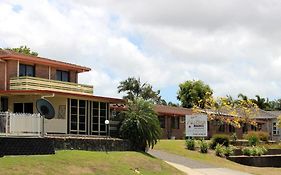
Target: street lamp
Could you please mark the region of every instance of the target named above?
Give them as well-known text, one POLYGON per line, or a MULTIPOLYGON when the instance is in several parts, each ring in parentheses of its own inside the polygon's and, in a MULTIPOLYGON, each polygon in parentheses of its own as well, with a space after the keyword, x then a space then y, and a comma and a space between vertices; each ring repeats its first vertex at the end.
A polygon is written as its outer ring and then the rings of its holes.
POLYGON ((108 133, 109 127, 108 129, 109 124, 109 120, 105 120, 106 130, 106 138, 107 136, 106 141, 106 152, 107 154, 108 144, 108 140, 109 136, 108 133))

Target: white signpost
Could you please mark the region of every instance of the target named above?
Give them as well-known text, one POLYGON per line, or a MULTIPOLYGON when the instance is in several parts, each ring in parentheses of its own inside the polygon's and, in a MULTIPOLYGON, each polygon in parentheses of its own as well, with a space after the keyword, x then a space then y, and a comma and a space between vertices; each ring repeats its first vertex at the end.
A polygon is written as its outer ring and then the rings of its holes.
POLYGON ((186 120, 185 119, 186 129, 186 136, 189 137, 206 137, 208 133, 207 132, 207 115, 203 114, 194 114, 192 115, 187 115, 185 116, 186 120))

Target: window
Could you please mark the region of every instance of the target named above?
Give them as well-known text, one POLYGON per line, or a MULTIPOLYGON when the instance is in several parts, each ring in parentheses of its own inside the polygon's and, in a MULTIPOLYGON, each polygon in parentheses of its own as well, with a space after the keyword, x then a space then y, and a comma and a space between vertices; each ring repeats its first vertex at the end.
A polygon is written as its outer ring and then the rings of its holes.
POLYGON ((243 133, 247 133, 248 131, 248 125, 246 123, 244 124, 242 129, 243 133))
POLYGON ((279 135, 279 131, 277 125, 277 123, 275 122, 273 122, 272 127, 272 134, 275 135, 279 135))
POLYGON ((225 124, 221 124, 220 126, 219 124, 219 128, 218 131, 221 132, 225 132, 225 124))
POLYGON ((257 129, 257 127, 253 125, 251 125, 251 129, 252 131, 256 131, 257 129))
POLYGON ((56 79, 60 81, 70 82, 69 81, 69 73, 70 72, 66 71, 57 70, 56 73, 56 79))
POLYGON ((107 126, 105 124, 105 120, 107 119, 108 115, 108 105, 107 103, 99 102, 92 102, 92 118, 91 122, 92 128, 91 126, 92 134, 95 135, 106 135, 107 131, 107 126))
POLYGON ((35 67, 31 65, 20 64, 19 71, 19 76, 28 76, 35 77, 35 67))
POLYGON ((171 117, 171 125, 172 129, 179 129, 179 117, 171 117))
POLYGON ((165 128, 165 117, 163 116, 159 116, 161 117, 158 117, 160 123, 160 127, 163 128, 165 128))
POLYGON ((70 132, 74 134, 86 134, 86 108, 87 104, 85 100, 81 100, 71 99, 70 102, 70 132))
POLYGON ((8 98, 6 97, 1 97, 1 101, 0 102, 1 102, 0 106, 0 110, 1 112, 5 112, 8 111, 8 98))
POLYGON ((229 130, 230 133, 234 133, 235 131, 235 127, 233 125, 229 124, 228 126, 229 130))
POLYGON ((14 113, 28 113, 33 114, 33 103, 14 103, 14 113))
POLYGON ((180 117, 180 123, 185 123, 185 117, 180 117))

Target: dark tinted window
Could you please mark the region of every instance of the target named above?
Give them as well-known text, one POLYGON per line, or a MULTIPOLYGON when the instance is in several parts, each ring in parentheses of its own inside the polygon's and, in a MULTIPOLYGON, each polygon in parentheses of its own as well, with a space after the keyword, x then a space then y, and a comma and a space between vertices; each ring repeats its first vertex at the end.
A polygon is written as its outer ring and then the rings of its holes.
POLYGON ((171 117, 171 125, 172 129, 179 129, 179 117, 173 116, 175 117, 171 117))
POLYGON ((34 77, 35 75, 35 67, 31 65, 20 64, 19 72, 19 76, 30 76, 34 77))
POLYGON ((158 117, 160 123, 160 127, 163 128, 165 128, 165 117, 163 116, 159 116, 161 117, 158 117))
POLYGON ((57 70, 56 73, 56 79, 60 81, 70 82, 69 81, 69 73, 70 72, 66 71, 57 70))
POLYGON ((23 104, 21 103, 14 103, 14 113, 23 113, 23 104))

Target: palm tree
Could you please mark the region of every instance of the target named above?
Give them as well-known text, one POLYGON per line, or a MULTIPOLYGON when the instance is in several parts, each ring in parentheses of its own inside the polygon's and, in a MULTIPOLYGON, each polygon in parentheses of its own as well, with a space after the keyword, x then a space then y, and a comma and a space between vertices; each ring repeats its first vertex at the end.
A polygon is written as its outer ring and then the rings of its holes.
POLYGON ((124 119, 122 122, 120 129, 121 134, 123 138, 130 140, 134 149, 137 150, 143 151, 148 147, 153 147, 157 142, 160 137, 162 132, 159 121, 157 115, 154 110, 151 103, 142 99, 143 98, 138 98, 133 101, 129 101, 128 104, 128 108, 126 111, 122 112, 123 117, 124 115, 124 119))
POLYGON ((238 96, 239 99, 240 97, 242 101, 243 100, 247 101, 248 99, 249 98, 245 95, 241 93, 239 93, 238 96))
POLYGON ((252 100, 255 104, 256 102, 256 104, 260 109, 267 110, 270 108, 268 97, 267 99, 263 98, 258 95, 254 96, 257 98, 252 100))
POLYGON ((135 77, 129 77, 129 78, 123 81, 121 81, 119 86, 118 87, 118 93, 124 92, 127 94, 122 98, 134 101, 135 99, 140 97, 144 99, 145 100, 149 100, 153 102, 154 103, 160 104, 161 102, 160 90, 154 91, 151 85, 147 83, 141 83, 140 78, 136 79, 135 77))

